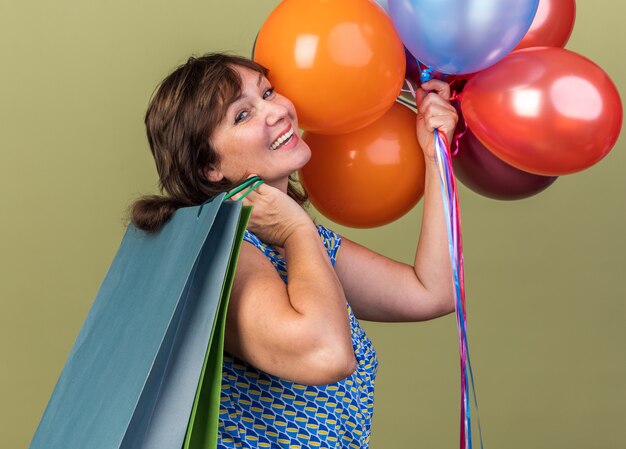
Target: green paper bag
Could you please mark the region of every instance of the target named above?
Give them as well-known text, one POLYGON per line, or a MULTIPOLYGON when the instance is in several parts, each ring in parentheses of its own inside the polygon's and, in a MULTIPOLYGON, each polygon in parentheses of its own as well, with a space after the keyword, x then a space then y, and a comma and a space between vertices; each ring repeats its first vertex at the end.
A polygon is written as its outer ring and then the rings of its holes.
MULTIPOLYGON (((210 346, 207 352, 191 414, 183 449, 212 449, 217 447, 217 428, 218 424, 222 374, 225 325, 229 298, 234 279, 236 264, 236 258, 230 266, 224 281, 223 301, 221 302, 216 321, 216 326, 210 346)), ((242 237, 235 240, 234 257, 238 257, 246 225, 250 217, 252 209, 251 207, 243 207, 240 231, 242 237)))

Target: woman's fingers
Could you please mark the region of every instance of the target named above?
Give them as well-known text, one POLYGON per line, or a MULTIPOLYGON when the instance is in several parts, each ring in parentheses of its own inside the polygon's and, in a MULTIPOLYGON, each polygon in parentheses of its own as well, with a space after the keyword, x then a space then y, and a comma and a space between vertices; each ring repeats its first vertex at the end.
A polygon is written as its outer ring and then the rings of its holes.
POLYGON ((429 131, 433 131, 437 129, 446 134, 454 130, 456 123, 449 115, 436 115, 430 117, 427 122, 427 127, 429 131))
POLYGON ((417 88, 415 92, 415 104, 418 106, 422 103, 426 96, 427 96, 428 92, 420 88, 417 88))
POLYGON ((451 92, 449 84, 443 81, 435 79, 426 82, 421 85, 421 89, 425 91, 431 91, 435 93, 444 100, 449 101, 451 97, 451 92))
POLYGON ((433 133, 436 128, 445 135, 450 140, 453 134, 458 118, 456 110, 450 103, 450 95, 451 93, 449 84, 440 80, 433 79, 422 84, 420 89, 416 90, 417 120, 417 137, 426 157, 431 158, 435 158, 433 141, 433 133))
POLYGON ((425 96, 418 108, 417 127, 418 140, 428 157, 434 157, 434 148, 431 148, 433 138, 432 134, 436 128, 444 134, 449 142, 452 137, 458 118, 455 108, 445 99, 437 93, 431 92, 425 96))
POLYGON ((449 102, 451 95, 450 85, 443 81, 434 79, 429 81, 422 84, 420 88, 416 89, 416 93, 415 100, 418 110, 421 109, 421 105, 425 99, 429 97, 431 93, 432 95, 439 98, 445 102, 449 102))
POLYGON ((439 95, 435 93, 431 92, 424 96, 422 100, 418 105, 418 110, 424 114, 425 110, 436 105, 443 107, 449 110, 455 110, 449 101, 445 99, 439 95))
POLYGON ((457 118, 457 113, 455 109, 451 104, 435 94, 429 94, 422 102, 419 107, 419 114, 425 118, 428 122, 430 118, 434 116, 443 116, 450 117, 455 123, 457 118))

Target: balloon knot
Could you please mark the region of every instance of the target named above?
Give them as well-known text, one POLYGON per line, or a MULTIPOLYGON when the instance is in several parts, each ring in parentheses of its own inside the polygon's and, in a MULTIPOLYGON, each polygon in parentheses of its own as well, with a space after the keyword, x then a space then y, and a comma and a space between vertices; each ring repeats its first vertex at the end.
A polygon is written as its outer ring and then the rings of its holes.
POLYGON ((427 82, 434 78, 434 70, 430 67, 420 62, 419 59, 416 59, 417 64, 420 71, 420 80, 422 84, 427 82))
POLYGON ((422 84, 427 82, 433 79, 434 73, 432 68, 428 67, 426 68, 421 70, 420 75, 421 82, 422 84))

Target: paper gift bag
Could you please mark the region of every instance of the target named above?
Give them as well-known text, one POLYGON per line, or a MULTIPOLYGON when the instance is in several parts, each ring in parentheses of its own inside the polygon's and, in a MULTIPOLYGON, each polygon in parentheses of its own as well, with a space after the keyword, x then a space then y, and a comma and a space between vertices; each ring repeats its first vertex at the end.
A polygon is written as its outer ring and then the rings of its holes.
MULTIPOLYGON (((217 429, 219 413, 223 360, 224 339, 226 316, 228 301, 234 280, 236 262, 230 264, 224 282, 223 300, 221 301, 216 319, 216 327, 214 331, 210 346, 207 351, 188 427, 183 449, 212 449, 217 447, 217 429)), ((245 226, 250 218, 252 207, 244 207, 242 211, 242 219, 241 238, 237 238, 234 243, 233 254, 238 256, 243 239, 245 226)))
POLYGON ((249 214, 239 202, 225 201, 223 193, 203 206, 179 209, 158 233, 149 234, 130 226, 81 329, 31 443, 30 449, 78 449, 181 448, 185 441, 192 441, 191 410, 199 411, 204 425, 210 426, 203 437, 215 442, 217 422, 217 405, 221 372, 221 350, 223 343, 223 323, 234 267, 249 214), (213 385, 204 391, 205 402, 198 404, 199 385, 213 385), (204 361, 218 357, 219 367, 206 365, 204 361), (207 374, 200 383, 202 371, 207 374), (217 320, 220 309, 223 317, 217 320), (220 355, 210 354, 217 349, 220 355))

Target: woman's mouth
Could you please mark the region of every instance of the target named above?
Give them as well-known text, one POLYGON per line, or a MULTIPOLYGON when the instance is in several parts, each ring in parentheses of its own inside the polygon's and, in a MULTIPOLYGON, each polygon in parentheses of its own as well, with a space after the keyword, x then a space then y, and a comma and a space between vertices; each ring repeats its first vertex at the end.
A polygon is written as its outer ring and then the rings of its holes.
POLYGON ((294 132, 293 128, 290 128, 287 132, 278 137, 270 146, 271 151, 272 150, 276 150, 286 145, 292 141, 294 137, 294 132))

